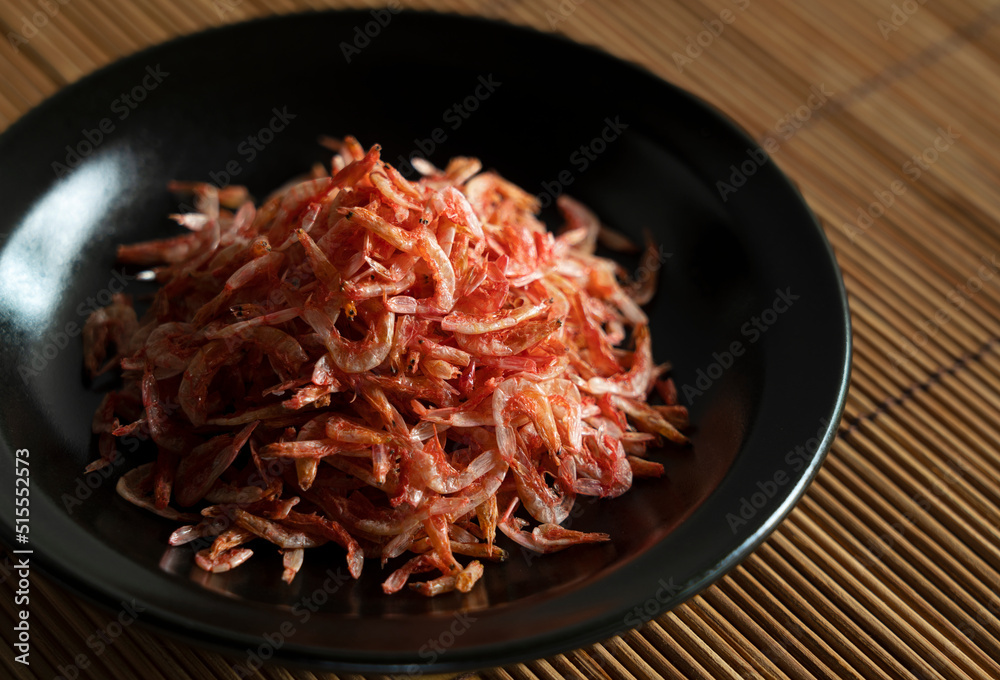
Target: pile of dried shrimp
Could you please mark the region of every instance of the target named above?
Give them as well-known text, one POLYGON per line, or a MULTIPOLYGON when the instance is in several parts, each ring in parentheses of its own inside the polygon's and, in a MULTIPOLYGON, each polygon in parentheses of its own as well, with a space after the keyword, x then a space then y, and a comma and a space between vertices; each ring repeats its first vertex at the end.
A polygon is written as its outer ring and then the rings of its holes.
POLYGON ((113 463, 118 436, 151 438, 158 451, 156 459, 121 476, 117 489, 124 498, 169 519, 187 523, 169 538, 173 546, 204 539, 195 562, 209 572, 224 572, 249 559, 256 538, 275 544, 283 555, 285 581, 291 582, 302 565, 304 550, 332 541, 346 549, 349 572, 358 578, 366 557, 387 561, 407 553, 414 555, 384 579, 384 592, 395 593, 415 574, 433 572, 430 579, 409 584, 423 595, 470 590, 484 572, 481 560, 503 560, 507 554, 495 541, 498 530, 528 550, 548 552, 609 537, 562 527, 578 496, 616 497, 630 488, 634 476, 657 477, 664 468, 646 457, 647 446, 665 439, 684 444, 687 414, 662 366, 654 364, 647 318, 639 305, 651 295, 652 285, 631 282, 616 263, 593 255, 602 227, 592 212, 565 196, 559 202, 567 226, 556 236, 537 218, 537 199, 469 158, 454 158, 443 171, 417 158, 420 180, 410 181, 380 159, 380 146, 365 149, 351 137, 335 144, 330 173, 321 166, 256 207, 242 187, 217 188, 203 183, 175 183, 171 189, 193 195, 197 211, 171 216, 189 231, 178 237, 119 247, 119 261, 143 267, 161 286, 141 321, 125 294, 91 316, 84 329, 85 363, 93 375, 120 365, 124 386, 107 394, 93 420, 101 454, 88 471, 113 463), (655 389, 666 404, 646 403, 655 389))

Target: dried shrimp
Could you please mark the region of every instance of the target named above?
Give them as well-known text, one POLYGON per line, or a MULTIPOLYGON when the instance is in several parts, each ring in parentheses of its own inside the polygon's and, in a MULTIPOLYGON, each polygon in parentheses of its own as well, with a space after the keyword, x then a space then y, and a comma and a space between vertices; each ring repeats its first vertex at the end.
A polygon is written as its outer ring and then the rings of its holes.
POLYGON ((684 444, 687 416, 665 371, 653 358, 648 319, 639 305, 652 295, 647 270, 638 286, 616 263, 593 254, 597 241, 631 243, 603 227, 592 212, 567 196, 559 199, 566 226, 556 235, 539 220, 537 199, 471 158, 455 158, 442 170, 422 161, 420 180, 410 181, 381 159, 378 144, 366 150, 350 136, 340 143, 329 169, 319 168, 255 206, 242 186, 219 189, 203 183, 175 183, 171 189, 194 197, 196 212, 171 216, 187 230, 182 236, 119 247, 120 262, 149 269, 143 275, 161 284, 146 314, 138 319, 129 297, 120 294, 88 320, 85 330, 85 365, 93 375, 120 366, 123 386, 107 395, 93 420, 101 456, 88 470, 111 464, 116 457, 116 436, 141 435, 155 443, 156 459, 121 476, 117 489, 126 500, 183 525, 170 536, 172 546, 202 540, 195 562, 208 572, 226 572, 248 560, 262 540, 281 549, 284 581, 292 582, 311 548, 332 542, 344 548, 349 573, 358 578, 367 557, 386 561, 409 555, 382 583, 386 594, 401 590, 413 575, 430 573, 430 579, 409 586, 424 595, 470 590, 483 574, 482 562, 506 559, 498 532, 526 550, 549 552, 610 537, 563 527, 579 496, 616 497, 630 489, 634 477, 657 477, 664 469, 646 451, 664 440, 684 444), (646 398, 655 392, 667 403, 653 406, 646 398))

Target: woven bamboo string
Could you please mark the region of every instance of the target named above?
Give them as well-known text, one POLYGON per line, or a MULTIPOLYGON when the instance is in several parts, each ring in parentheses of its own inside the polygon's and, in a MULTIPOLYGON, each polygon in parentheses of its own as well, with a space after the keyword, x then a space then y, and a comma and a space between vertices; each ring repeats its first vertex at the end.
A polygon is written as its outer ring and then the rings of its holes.
MULTIPOLYGON (((957 475, 963 483, 971 484, 975 490, 967 492, 981 511, 986 514, 995 526, 997 514, 996 506, 999 490, 996 481, 996 467, 990 467, 991 461, 983 457, 958 440, 954 430, 942 425, 936 416, 923 411, 922 402, 927 400, 922 392, 919 397, 908 401, 894 411, 895 420, 883 420, 879 423, 882 427, 894 430, 900 439, 911 436, 924 440, 923 447, 914 449, 911 455, 915 458, 922 458, 929 468, 934 467, 937 475, 951 480, 957 475), (933 449, 940 442, 945 442, 949 457, 933 449), (974 467, 977 475, 966 475, 966 467, 974 467)), ((870 367, 859 365, 865 359, 859 359, 857 382, 860 390, 872 391, 870 367)), ((942 418, 954 417, 949 413, 941 413, 942 418)))
MULTIPOLYGON (((1000 332, 998 276, 957 310, 949 309, 946 294, 976 272, 980 257, 1000 250, 996 110, 1000 81, 996 41, 987 40, 998 17, 989 2, 928 3, 885 42, 874 22, 890 15, 892 3, 753 3, 693 65, 678 73, 670 57, 727 3, 639 3, 623 9, 588 0, 558 27, 566 34, 643 64, 718 104, 761 138, 802 102, 812 84, 826 83, 837 95, 783 145, 775 160, 796 180, 824 223, 843 267, 854 311, 857 361, 843 432, 807 499, 766 547, 703 596, 638 632, 553 659, 483 673, 488 677, 741 677, 907 677, 912 667, 931 677, 994 677, 998 649, 996 524, 1000 475, 996 452, 1000 442, 996 392, 1000 360, 987 344, 1000 332), (854 244, 840 228, 901 174, 901 164, 932 141, 936 127, 951 122, 964 136, 854 244), (912 358, 894 371, 890 358, 940 308, 955 314, 912 358), (893 545, 875 560, 867 549, 887 538, 893 545), (964 655, 953 665, 949 644, 964 655)), ((203 26, 325 3, 243 1, 223 20, 209 3, 143 1, 120 7, 112 0, 71 3, 19 54, 0 57, 0 123, 5 125, 63 84, 124 53, 203 26)), ((215 655, 130 628, 100 661, 106 668, 138 670, 143 654, 169 677, 233 677, 230 664, 215 655)), ((72 657, 59 646, 57 636, 78 640, 109 621, 107 615, 51 587, 39 593, 47 629, 37 644, 53 662, 32 668, 48 678, 72 657)), ((430 6, 500 17, 545 28, 547 7, 505 2, 490 8, 458 2, 430 6)), ((0 8, 0 25, 6 32, 33 4, 19 1, 0 8)), ((299 679, 330 676, 268 667, 259 677, 299 679)))
MULTIPOLYGON (((819 591, 840 609, 840 615, 848 618, 868 634, 879 639, 880 647, 894 656, 893 661, 886 664, 893 672, 900 673, 896 658, 906 668, 918 671, 931 677, 956 677, 958 670, 945 665, 946 675, 938 672, 942 664, 933 662, 940 659, 923 640, 908 630, 901 618, 895 619, 893 627, 879 619, 858 600, 848 595, 842 586, 831 575, 823 573, 817 578, 819 591), (905 638, 918 643, 911 645, 906 644, 905 638)), ((799 571, 808 571, 816 566, 793 542, 782 535, 773 544, 791 566, 799 571)))
MULTIPOLYGON (((996 414, 988 409, 978 399, 961 399, 965 394, 963 388, 972 380, 966 373, 974 373, 977 366, 971 363, 955 367, 954 375, 949 371, 938 371, 934 380, 921 380, 914 392, 924 391, 945 396, 951 403, 965 410, 956 410, 955 417, 967 422, 969 426, 978 431, 989 432, 991 427, 995 427, 996 414)), ((889 362, 881 349, 875 348, 879 361, 884 364, 889 362)), ((869 312, 859 304, 856 309, 860 318, 867 316, 869 312)), ((908 385, 914 385, 914 378, 907 377, 903 379, 908 385)), ((863 346, 869 348, 868 340, 862 340, 863 346)), ((877 407, 872 404, 871 412, 877 411, 877 407)), ((906 376, 905 367, 901 367, 901 373, 906 376)), ((880 328, 883 324, 876 323, 880 328)), ((905 396, 906 391, 901 390, 905 396)))
POLYGON ((750 637, 765 652, 779 658, 790 677, 837 678, 858 678, 863 677, 857 671, 849 666, 839 654, 814 632, 806 628, 799 619, 779 602, 765 607, 763 603, 774 602, 770 593, 744 569, 738 569, 734 575, 723 580, 719 587, 708 592, 706 598, 718 597, 726 599, 728 605, 726 610, 731 618, 747 620, 751 629, 756 628, 759 633, 750 637))
POLYGON ((790 579, 784 572, 783 566, 765 544, 758 555, 745 563, 746 572, 770 593, 784 602, 798 602, 797 610, 804 606, 811 620, 804 617, 798 620, 799 624, 822 642, 822 646, 828 646, 836 655, 866 677, 883 678, 888 677, 876 661, 879 655, 879 649, 865 649, 866 636, 856 634, 856 630, 839 617, 836 610, 817 600, 817 595, 807 580, 796 581, 794 571, 790 579))
POLYGON ((735 671, 738 677, 755 677, 759 675, 753 664, 749 663, 739 651, 730 644, 701 617, 703 607, 699 597, 688 607, 676 610, 675 615, 679 621, 688 627, 698 640, 704 641, 710 648, 718 653, 720 660, 735 671))
MULTIPOLYGON (((872 527, 865 545, 872 553, 872 561, 884 560, 901 569, 906 563, 919 564, 924 576, 970 612, 977 616, 984 611, 980 602, 988 601, 992 596, 991 591, 948 555, 926 549, 926 537, 923 532, 907 515, 887 510, 879 506, 884 500, 872 498, 870 489, 853 486, 857 479, 846 470, 839 470, 837 474, 844 476, 848 488, 838 482, 830 482, 836 499, 852 506, 855 515, 862 516, 872 527), (853 494, 866 500, 862 501, 879 508, 879 514, 865 516, 864 511, 871 511, 866 507, 862 510, 858 508, 858 501, 853 494), (904 562, 896 562, 898 552, 906 556, 904 562)), ((826 511, 836 514, 838 509, 832 506, 825 506, 826 511)), ((850 519, 844 524, 857 526, 857 519, 850 519)))
POLYGON ((646 637, 635 631, 631 631, 624 637, 623 644, 629 650, 640 658, 653 670, 653 674, 640 674, 640 677, 656 677, 657 675, 669 678, 684 678, 679 669, 664 653, 649 642, 646 637))
POLYGON ((655 677, 658 671, 639 653, 639 651, 631 646, 631 640, 627 642, 622 638, 613 638, 604 643, 611 653, 615 654, 617 658, 621 659, 624 666, 629 669, 633 676, 637 678, 644 678, 655 677))
POLYGON ((767 676, 776 676, 780 673, 789 678, 805 677, 810 672, 770 635, 746 612, 735 605, 722 588, 717 588, 705 593, 703 598, 711 613, 713 625, 729 627, 727 638, 728 644, 740 648, 742 653, 749 658, 759 670, 767 676))
MULTIPOLYGON (((839 480, 829 483, 838 502, 843 503, 877 534, 871 543, 878 552, 879 559, 895 560, 897 554, 912 564, 918 564, 927 577, 965 609, 967 615, 976 620, 989 614, 988 608, 982 605, 996 600, 996 592, 975 576, 962 564, 928 538, 921 525, 906 516, 911 510, 900 512, 882 498, 850 470, 833 460, 830 464, 839 480)), ((828 506, 827 511, 836 512, 836 508, 828 506)))
MULTIPOLYGON (((703 597, 698 597, 692 603, 691 608, 692 612, 701 616, 704 620, 704 626, 710 627, 718 636, 717 647, 731 649, 747 661, 747 670, 743 671, 744 675, 751 671, 763 677, 774 678, 785 678, 789 677, 768 656, 765 652, 754 645, 737 631, 736 626, 703 597)), ((701 634, 704 638, 707 633, 701 634)))
MULTIPOLYGON (((890 589, 896 597, 900 597, 921 617, 937 628, 945 638, 953 644, 963 646, 984 668, 992 667, 1000 656, 996 652, 998 640, 977 621, 969 622, 969 628, 976 636, 979 648, 973 647, 956 624, 963 619, 960 610, 922 575, 906 562, 898 562, 891 567, 881 560, 871 558, 867 548, 826 510, 826 505, 809 498, 803 504, 816 518, 815 524, 809 527, 811 535, 822 541, 836 540, 848 549, 852 557, 852 572, 857 578, 869 581, 876 579, 890 589)), ((869 546, 879 538, 867 531, 869 546)))
POLYGON ((974 677, 991 678, 1000 674, 1000 668, 993 659, 961 637, 957 630, 948 631, 958 635, 947 635, 938 628, 930 613, 920 614, 914 608, 915 603, 902 598, 873 576, 859 559, 841 558, 839 562, 832 559, 829 550, 835 547, 830 537, 822 532, 802 512, 796 523, 790 524, 790 537, 803 547, 810 557, 827 571, 834 574, 839 584, 858 598, 867 602, 877 617, 886 622, 903 638, 907 645, 927 654, 950 660, 958 668, 957 672, 974 677), (798 524, 803 525, 805 531, 799 532, 798 524))
MULTIPOLYGON (((900 260, 896 252, 873 245, 865 249, 844 249, 840 251, 842 260, 866 261, 869 265, 877 263, 885 273, 891 273, 905 284, 906 298, 902 298, 897 291, 880 290, 881 294, 889 297, 890 310, 900 315, 900 308, 896 303, 909 307, 902 318, 917 316, 925 320, 930 319, 940 331, 941 340, 945 340, 953 344, 962 342, 964 351, 971 351, 996 334, 1000 326, 989 311, 981 309, 978 304, 968 304, 963 300, 963 313, 951 314, 956 310, 954 304, 948 301, 947 295, 956 290, 956 285, 937 277, 932 284, 917 270, 909 266, 905 260, 900 260), (944 309, 948 315, 948 323, 937 323, 933 317, 938 309, 944 309), (876 260, 871 253, 876 250, 880 251, 876 260)), ((870 290, 879 283, 866 276, 865 285, 870 290)), ((975 264, 968 269, 976 271, 975 264)))
MULTIPOLYGON (((933 459, 929 459, 924 467, 918 462, 904 472, 899 468, 893 467, 893 472, 900 474, 907 474, 920 478, 918 484, 925 490, 932 489, 936 491, 947 488, 950 493, 950 505, 961 510, 972 526, 985 526, 987 531, 989 526, 995 526, 995 509, 974 489, 966 485, 961 472, 956 473, 943 466, 937 467, 940 472, 936 473, 931 470, 933 459), (980 513, 984 513, 988 516, 982 518, 980 513)), ((890 420, 884 425, 880 422, 866 423, 861 429, 866 434, 875 434, 886 449, 895 449, 895 444, 884 434, 886 429, 892 430, 896 436, 896 442, 905 441, 906 434, 904 430, 897 428, 890 420)), ((983 551, 993 555, 994 548, 987 544, 983 551)), ((911 456, 903 456, 903 463, 910 462, 911 456)), ((894 462, 888 464, 895 466, 894 462)))
MULTIPOLYGON (((919 524, 948 555, 953 556, 977 578, 996 592, 1000 583, 996 571, 964 543, 950 533, 940 521, 942 514, 947 520, 952 518, 932 490, 912 487, 905 475, 900 475, 895 481, 890 474, 885 474, 881 466, 885 461, 880 459, 877 465, 867 460, 853 457, 845 461, 861 475, 875 484, 880 494, 891 500, 895 508, 903 510, 904 515, 917 519, 919 524), (900 488, 892 482, 898 481, 911 488, 900 488)), ((875 453, 876 449, 868 438, 857 432, 854 437, 869 455, 875 453)), ((979 543, 977 535, 969 529, 962 532, 972 543, 979 543)))

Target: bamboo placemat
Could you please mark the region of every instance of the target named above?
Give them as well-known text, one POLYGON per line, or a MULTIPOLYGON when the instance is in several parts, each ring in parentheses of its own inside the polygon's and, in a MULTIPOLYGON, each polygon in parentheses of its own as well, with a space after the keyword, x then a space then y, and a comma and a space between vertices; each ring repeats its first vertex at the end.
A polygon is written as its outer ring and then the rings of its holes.
MULTIPOLYGON (((791 0, 644 0, 627 6, 607 0, 496 1, 428 0, 404 5, 482 15, 560 32, 645 66, 718 105, 762 142, 778 144, 771 154, 802 190, 828 232, 846 280, 853 315, 855 358, 846 414, 827 462, 801 504, 761 548, 720 582, 685 605, 621 637, 556 657, 472 674, 484 678, 891 678, 1000 678, 1000 456, 1000 356, 1000 275, 1000 189, 1000 4, 983 0, 851 0, 795 2, 791 0)), ((8 43, 0 48, 0 127, 5 127, 60 87, 121 56, 184 33, 272 13, 341 6, 341 2, 319 0, 6 0, 0 3, 0 24, 8 43)), ((4 565, 0 633, 4 640, 0 675, 51 679, 87 662, 79 677, 177 679, 237 678, 246 675, 246 665, 165 638, 136 626, 119 629, 113 618, 36 575, 32 586, 33 650, 30 672, 12 660, 13 581, 4 565), (99 653, 87 640, 107 638, 99 653)), ((250 677, 306 679, 337 677, 267 666, 250 677)))

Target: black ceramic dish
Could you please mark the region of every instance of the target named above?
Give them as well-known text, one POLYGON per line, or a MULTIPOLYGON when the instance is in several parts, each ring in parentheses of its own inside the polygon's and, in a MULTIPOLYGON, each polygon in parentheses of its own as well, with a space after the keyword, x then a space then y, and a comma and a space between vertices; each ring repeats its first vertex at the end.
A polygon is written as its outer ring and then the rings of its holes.
MULTIPOLYGON (((31 542, 34 564, 85 596, 113 608, 134 598, 146 607, 139 619, 191 641, 233 652, 246 663, 248 648, 279 660, 341 670, 428 671, 500 664, 567 650, 623 631, 682 602, 744 558, 790 510, 817 470, 839 419, 848 380, 850 345, 846 295, 828 243, 797 191, 745 134, 703 102, 631 65, 558 38, 483 20, 405 13, 397 15, 342 12, 267 19, 181 39, 130 57, 63 91, 26 116, 0 138, 0 336, 4 347, 0 399, 0 489, 13 489, 15 449, 31 451, 31 542), (319 134, 354 134, 365 144, 380 142, 390 163, 422 147, 432 161, 443 163, 452 155, 474 155, 544 200, 564 190, 591 205, 608 224, 639 239, 648 227, 664 250, 658 295, 649 307, 657 361, 669 360, 695 424, 692 448, 665 450, 666 479, 641 481, 623 498, 586 505, 572 527, 612 533, 612 542, 531 559, 515 548, 508 563, 488 566, 483 581, 470 596, 381 595, 379 565, 369 562, 360 582, 343 581, 343 555, 335 549, 308 554, 304 571, 291 587, 279 581, 279 557, 264 548, 252 562, 227 574, 209 576, 193 568, 190 548, 165 549, 172 524, 130 506, 114 495, 114 481, 80 473, 96 454, 88 426, 101 392, 82 378, 79 330, 91 305, 121 287, 138 296, 143 286, 115 274, 114 246, 172 232, 166 215, 178 207, 164 187, 172 178, 244 183, 259 197, 328 154, 315 144, 319 134), (733 166, 744 168, 746 183, 723 197, 717 182, 730 182, 733 166)), ((13 503, 0 506, 4 540, 13 544, 13 503)), ((129 460, 144 460, 142 447, 129 460)))

